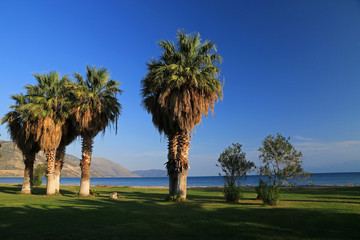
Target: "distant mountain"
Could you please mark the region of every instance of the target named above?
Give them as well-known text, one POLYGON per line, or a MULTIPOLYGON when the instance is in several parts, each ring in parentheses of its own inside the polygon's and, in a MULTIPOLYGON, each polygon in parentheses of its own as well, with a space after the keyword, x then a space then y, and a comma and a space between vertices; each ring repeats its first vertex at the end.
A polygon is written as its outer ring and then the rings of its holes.
POLYGON ((91 166, 99 172, 105 177, 141 177, 135 173, 132 172, 120 165, 119 164, 107 159, 98 157, 93 157, 92 159, 91 166))
MULTIPOLYGON (((0 153, 2 156, 0 159, 0 177, 23 177, 24 166, 22 153, 16 146, 13 142, 0 141, 1 146, 0 149, 0 153)), ((135 174, 116 163, 106 159, 100 158, 93 158, 91 163, 90 176, 93 177, 139 177, 135 174)), ((80 177, 81 175, 80 169, 79 165, 80 161, 77 157, 70 155, 66 154, 64 160, 64 166, 62 170, 61 177, 80 177)), ((41 151, 36 157, 35 166, 46 161, 45 154, 41 151)))
POLYGON ((165 177, 167 176, 167 172, 166 170, 156 169, 152 169, 150 170, 141 170, 131 171, 134 173, 141 176, 142 177, 165 177))

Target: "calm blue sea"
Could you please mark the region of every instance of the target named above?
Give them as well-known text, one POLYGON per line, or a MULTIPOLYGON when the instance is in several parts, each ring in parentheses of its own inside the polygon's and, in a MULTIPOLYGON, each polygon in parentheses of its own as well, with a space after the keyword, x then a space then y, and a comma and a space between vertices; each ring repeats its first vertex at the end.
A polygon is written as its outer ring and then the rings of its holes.
MULTIPOLYGON (((360 185, 360 171, 355 173, 313 173, 309 179, 300 183, 297 183, 297 185, 350 185, 348 184, 356 185, 360 185)), ((145 177, 141 178, 91 178, 91 186, 100 185, 108 185, 131 186, 168 186, 168 177, 145 177)), ((223 178, 219 176, 211 176, 207 177, 188 177, 188 187, 201 186, 223 186, 224 182, 223 178)), ((252 175, 248 176, 245 182, 243 182, 243 186, 248 184, 253 186, 257 186, 259 181, 259 175, 252 175)), ((66 185, 80 185, 80 178, 61 178, 61 184, 66 185)), ((0 183, 14 183, 21 184, 23 179, 21 178, 0 178, 0 183)), ((46 183, 46 178, 43 178, 43 183, 46 183)))

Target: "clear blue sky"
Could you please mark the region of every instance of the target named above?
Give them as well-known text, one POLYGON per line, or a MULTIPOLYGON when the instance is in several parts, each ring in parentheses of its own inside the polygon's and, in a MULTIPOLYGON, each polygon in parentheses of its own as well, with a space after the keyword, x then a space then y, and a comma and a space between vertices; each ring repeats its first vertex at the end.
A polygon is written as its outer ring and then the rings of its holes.
MULTIPOLYGON (((123 113, 119 121, 119 130, 117 135, 112 131, 107 131, 105 137, 96 137, 93 156, 105 157, 117 162, 131 170, 144 169, 165 169, 167 139, 160 136, 152 124, 151 117, 140 106, 140 82, 146 73, 145 63, 152 57, 157 58, 161 52, 157 42, 164 39, 175 40, 177 29, 184 29, 188 33, 199 32, 202 38, 216 41, 219 54, 223 57, 222 72, 225 77, 224 99, 216 105, 214 118, 208 116, 197 128, 191 143, 189 162, 191 167, 189 176, 216 175, 220 171, 215 165, 220 153, 233 142, 241 143, 249 159, 259 164, 257 149, 266 135, 279 133, 292 138, 292 143, 303 152, 305 170, 316 172, 360 171, 360 1, 341 1, 336 0, 218 1, 62 1, 22 1, 2 0, 0 4, 0 116, 9 111, 10 95, 24 91, 22 86, 36 83, 31 74, 56 70, 63 74, 77 72, 84 73, 86 64, 107 67, 112 74, 112 78, 121 82, 124 91, 119 100, 123 106, 123 113)), ((81 157, 81 141, 68 146, 68 153, 81 157)), ((5 127, 0 126, 1 139, 9 140, 5 127)))

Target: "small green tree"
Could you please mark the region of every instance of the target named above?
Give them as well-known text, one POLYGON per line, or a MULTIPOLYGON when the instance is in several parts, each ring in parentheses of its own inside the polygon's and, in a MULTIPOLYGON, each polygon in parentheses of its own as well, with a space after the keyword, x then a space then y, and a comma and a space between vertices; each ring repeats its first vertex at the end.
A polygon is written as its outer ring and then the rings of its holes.
POLYGON ((280 194, 280 187, 286 184, 290 185, 294 184, 294 179, 299 181, 304 180, 310 176, 310 173, 305 172, 302 166, 302 153, 296 150, 289 141, 290 137, 286 138, 278 133, 276 137, 271 135, 267 136, 263 142, 263 146, 258 149, 262 153, 259 157, 262 163, 260 167, 260 175, 265 176, 268 180, 260 180, 258 189, 257 190, 259 196, 266 204, 275 205, 277 204, 280 194))
MULTIPOLYGON (((224 174, 223 176, 225 180, 224 189, 224 194, 227 202, 235 202, 241 199, 242 188, 241 187, 241 180, 246 178, 247 173, 252 171, 255 167, 254 163, 246 160, 246 155, 241 149, 242 145, 238 143, 234 143, 230 146, 222 153, 221 153, 216 166, 221 167, 224 174)), ((221 173, 218 174, 222 177, 221 173)))
POLYGON ((42 183, 42 177, 44 177, 47 167, 47 164, 45 163, 41 164, 40 164, 35 168, 34 172, 33 183, 34 186, 40 186, 42 183))

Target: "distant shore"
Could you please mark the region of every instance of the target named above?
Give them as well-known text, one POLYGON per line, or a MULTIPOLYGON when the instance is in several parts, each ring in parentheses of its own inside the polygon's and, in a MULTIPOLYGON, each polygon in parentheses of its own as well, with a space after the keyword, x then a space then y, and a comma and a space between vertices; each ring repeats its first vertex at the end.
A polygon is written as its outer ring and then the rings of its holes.
MULTIPOLYGON (((340 185, 336 184, 334 185, 302 185, 286 186, 282 186, 281 189, 302 188, 343 188, 356 187, 360 187, 360 185, 350 184, 344 185, 340 185)), ((117 185, 96 185, 90 187, 95 188, 117 188, 121 187, 132 188, 137 189, 135 188, 143 189, 141 188, 158 189, 166 189, 169 187, 167 186, 137 186, 117 185)), ((186 188, 189 189, 221 189, 225 187, 223 186, 190 186, 186 188)), ((17 183, 0 183, 0 186, 16 186, 16 185, 20 186, 23 184, 17 183)), ((257 187, 258 186, 252 186, 246 185, 248 186, 243 186, 243 188, 248 189, 253 189, 257 187)), ((76 187, 80 185, 78 185, 65 185, 68 187, 76 187)), ((46 186, 46 184, 42 184, 41 186, 46 186)))
MULTIPOLYGON (((318 187, 325 186, 356 186, 360 185, 360 173, 330 173, 326 174, 312 174, 310 178, 304 181, 298 182, 297 180, 291 183, 298 186, 318 187)), ((136 178, 132 177, 100 178, 92 177, 90 181, 91 186, 102 186, 106 185, 113 186, 125 186, 148 187, 164 187, 169 185, 169 181, 168 177, 140 177, 136 178)), ((198 177, 193 177, 189 176, 187 180, 187 187, 222 187, 224 184, 224 178, 220 176, 198 177)), ((241 182, 244 187, 254 187, 258 186, 259 181, 262 177, 255 175, 251 175, 241 182)), ((80 178, 61 178, 61 185, 80 185, 80 178)), ((7 183, 22 184, 24 178, 19 177, 15 178, 0 178, 0 183, 7 183)), ((46 184, 46 178, 43 178, 43 184, 46 184)))

